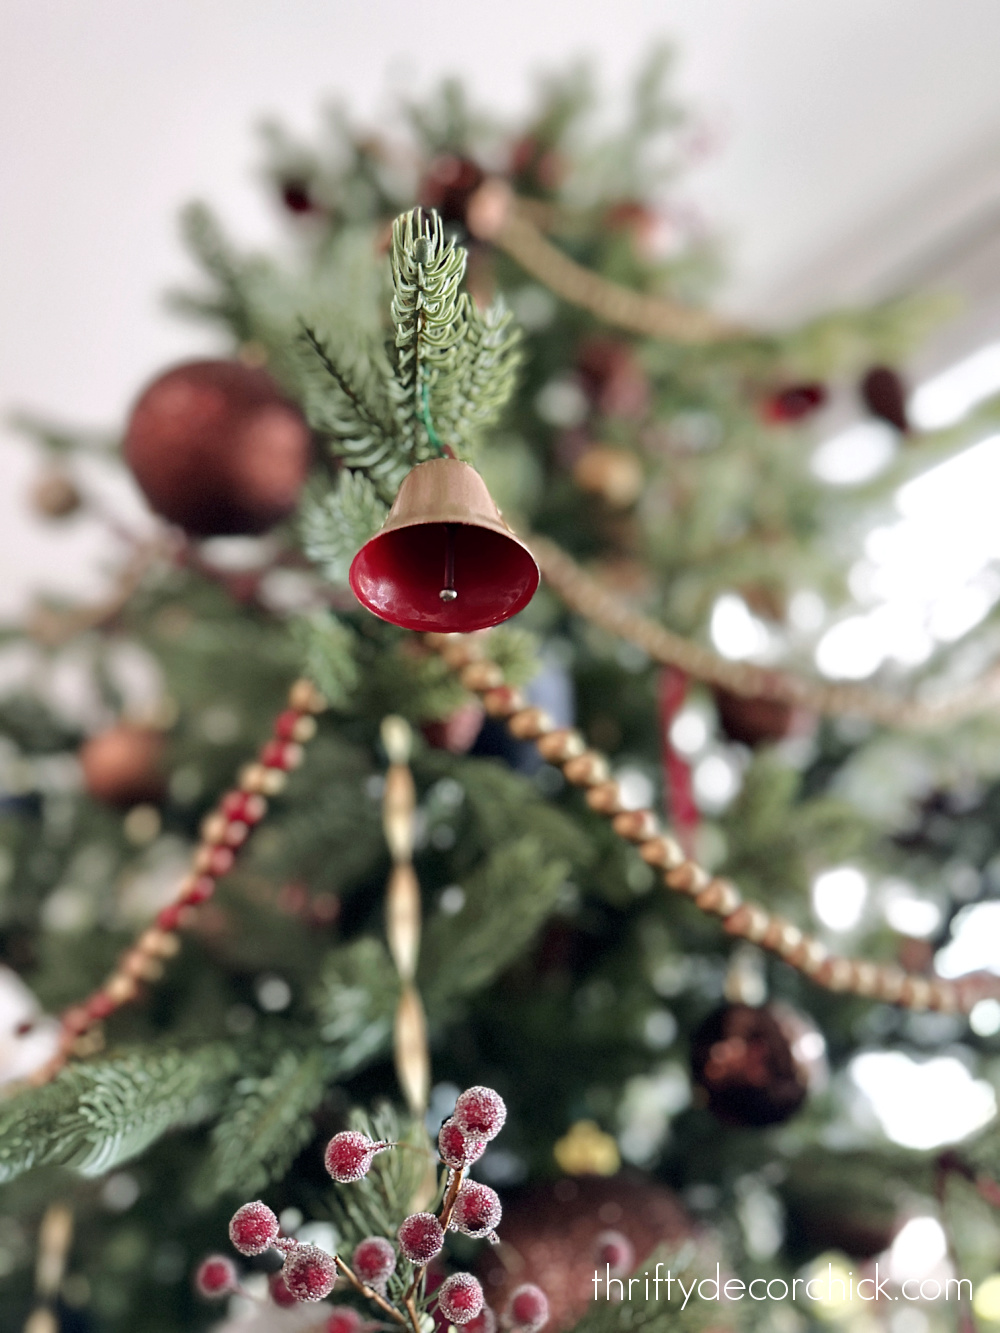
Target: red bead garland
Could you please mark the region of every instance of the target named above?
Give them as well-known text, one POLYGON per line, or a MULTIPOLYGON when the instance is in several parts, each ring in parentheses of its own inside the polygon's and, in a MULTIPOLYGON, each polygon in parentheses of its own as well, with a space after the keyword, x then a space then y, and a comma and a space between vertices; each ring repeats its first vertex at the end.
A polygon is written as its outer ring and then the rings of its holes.
POLYGON ((233 867, 237 850, 245 843, 252 828, 264 818, 268 808, 265 794, 274 795, 284 787, 287 772, 302 763, 302 743, 311 739, 316 730, 315 714, 325 710, 326 702, 312 683, 300 678, 289 691, 288 705, 275 720, 271 739, 261 749, 259 760, 240 771, 239 787, 226 792, 202 824, 202 839, 192 858, 192 872, 181 882, 176 900, 159 911, 154 924, 120 957, 118 967, 96 992, 63 1012, 59 1053, 31 1079, 36 1084, 49 1081, 74 1053, 85 1053, 91 1030, 118 1008, 136 999, 140 992, 139 980, 156 980, 162 973, 163 961, 179 951, 178 931, 194 920, 195 910, 213 896, 217 881, 233 867))

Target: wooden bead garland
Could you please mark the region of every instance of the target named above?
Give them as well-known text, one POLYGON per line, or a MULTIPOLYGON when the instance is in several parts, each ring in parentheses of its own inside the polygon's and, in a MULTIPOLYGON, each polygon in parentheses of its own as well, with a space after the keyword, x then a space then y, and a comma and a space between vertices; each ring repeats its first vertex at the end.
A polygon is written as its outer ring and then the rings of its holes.
POLYGON ((93 1053, 97 1025, 117 1009, 139 997, 142 982, 154 982, 162 976, 165 962, 180 950, 178 931, 193 922, 196 909, 213 895, 217 880, 232 868, 236 852, 268 811, 267 796, 279 793, 287 780, 287 772, 302 763, 302 745, 316 734, 315 714, 325 710, 326 700, 309 680, 299 679, 290 689, 287 709, 276 718, 271 738, 263 747, 257 760, 241 769, 237 788, 226 793, 200 826, 201 841, 192 856, 191 871, 182 879, 175 901, 158 912, 154 926, 145 929, 133 945, 123 953, 114 971, 91 996, 63 1012, 59 1051, 30 1081, 40 1084, 49 1081, 71 1056, 93 1053))
POLYGON ((657 818, 651 810, 628 810, 605 757, 589 747, 576 729, 555 726, 544 710, 528 705, 520 691, 504 683, 499 667, 485 656, 484 636, 424 635, 424 642, 456 672, 465 687, 480 695, 489 715, 503 720, 518 739, 532 739, 544 760, 560 768, 568 782, 583 789, 588 807, 610 820, 617 835, 634 844, 645 862, 661 872, 667 888, 692 898, 698 909, 720 918, 727 934, 748 940, 772 952, 820 986, 835 992, 847 992, 910 1009, 968 1013, 980 999, 1000 995, 1000 980, 982 972, 953 981, 908 974, 897 966, 830 955, 825 945, 795 925, 758 904, 743 901, 737 887, 724 878, 712 876, 686 855, 676 840, 659 829, 657 818))

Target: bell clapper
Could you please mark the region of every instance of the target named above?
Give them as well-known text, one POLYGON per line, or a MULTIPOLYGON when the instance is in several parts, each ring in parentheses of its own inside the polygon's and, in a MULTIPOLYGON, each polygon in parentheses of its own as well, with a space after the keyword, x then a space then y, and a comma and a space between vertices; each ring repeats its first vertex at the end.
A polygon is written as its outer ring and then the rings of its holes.
POLYGON ((458 596, 455 586, 455 524, 446 524, 446 551, 444 585, 439 592, 440 601, 447 603, 455 601, 458 596))

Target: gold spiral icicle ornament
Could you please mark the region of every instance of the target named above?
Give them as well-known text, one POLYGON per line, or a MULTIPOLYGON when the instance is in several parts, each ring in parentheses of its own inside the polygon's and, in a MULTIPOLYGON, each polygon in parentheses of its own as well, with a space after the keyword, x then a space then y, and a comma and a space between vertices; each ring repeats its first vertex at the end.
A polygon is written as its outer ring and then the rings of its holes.
POLYGON ((412 750, 412 731, 405 719, 392 714, 381 721, 381 739, 390 762, 386 773, 383 800, 383 828, 393 863, 387 886, 385 912, 388 947, 402 984, 394 1025, 394 1053, 397 1075, 411 1112, 422 1115, 427 1109, 430 1080, 430 1064, 424 1008, 414 982, 420 944, 421 918, 420 888, 412 863, 415 828, 416 793, 409 761, 412 750))

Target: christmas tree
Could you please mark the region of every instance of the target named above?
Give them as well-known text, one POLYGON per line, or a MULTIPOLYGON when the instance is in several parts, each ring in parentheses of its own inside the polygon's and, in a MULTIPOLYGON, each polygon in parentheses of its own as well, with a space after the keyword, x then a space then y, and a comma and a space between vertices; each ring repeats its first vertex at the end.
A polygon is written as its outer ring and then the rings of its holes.
POLYGON ((865 1276, 908 1218, 937 1216, 949 1249, 918 1311, 933 1327, 953 1327, 997 1265, 995 1081, 1000 985, 991 974, 941 962, 955 925, 995 891, 999 773, 993 602, 862 686, 818 673, 815 651, 858 610, 849 573, 865 532, 907 482, 983 437, 998 409, 990 400, 936 430, 914 428, 900 370, 940 306, 922 296, 822 316, 782 332, 738 326, 709 305, 718 256, 669 206, 684 123, 658 56, 638 78, 629 119, 614 132, 581 74, 550 81, 527 125, 496 125, 451 84, 384 136, 334 116, 315 146, 269 129, 266 173, 295 243, 282 258, 243 253, 204 205, 190 208, 184 226, 204 277, 173 304, 220 329, 228 355, 164 369, 106 443, 34 420, 23 423, 49 458, 34 504, 55 523, 87 506, 73 469, 94 448, 122 458, 163 526, 133 546, 100 606, 43 605, 5 638, 32 666, 24 685, 3 695, 2 921, 7 1028, 0 1064, 1 1328, 122 1330, 431 1328, 623 1330, 854 1319, 857 1303, 795 1295, 794 1279, 865 1276), (888 1135, 859 1104, 866 1079, 917 1077, 921 1062, 966 1101, 954 1148, 915 1127, 888 1135), (856 384, 882 450, 846 487, 825 479, 812 433, 831 385, 856 384), (689 1301, 658 1281, 660 1271, 723 1283, 689 1301), (58 684, 71 671, 87 706, 70 710, 58 684))

